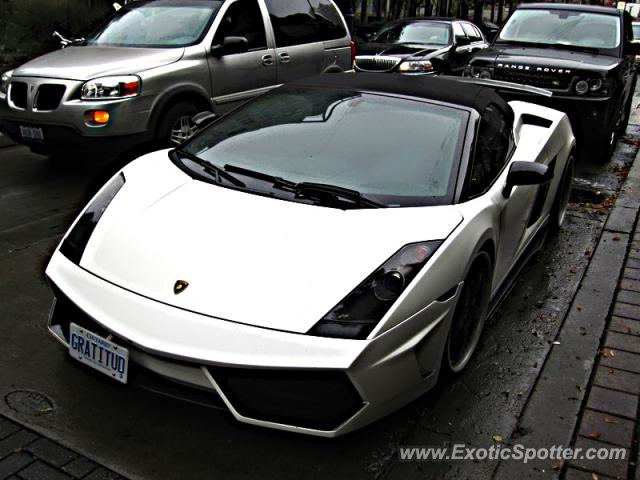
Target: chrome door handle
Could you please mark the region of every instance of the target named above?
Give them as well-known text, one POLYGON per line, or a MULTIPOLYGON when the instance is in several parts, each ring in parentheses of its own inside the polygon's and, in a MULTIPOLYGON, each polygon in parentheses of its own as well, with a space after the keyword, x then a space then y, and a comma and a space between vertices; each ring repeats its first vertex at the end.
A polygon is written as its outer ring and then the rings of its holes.
POLYGON ((287 63, 290 61, 290 57, 288 53, 286 52, 281 52, 283 53, 279 53, 279 59, 281 63, 287 63))
POLYGON ((274 59, 273 55, 269 54, 267 54, 262 56, 262 62, 263 66, 270 66, 274 65, 274 59))

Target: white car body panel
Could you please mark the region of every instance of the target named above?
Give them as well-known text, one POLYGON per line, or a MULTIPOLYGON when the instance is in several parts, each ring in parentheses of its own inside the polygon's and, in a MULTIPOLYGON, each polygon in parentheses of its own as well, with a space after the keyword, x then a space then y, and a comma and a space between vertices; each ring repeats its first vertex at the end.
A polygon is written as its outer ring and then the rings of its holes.
MULTIPOLYGON (((126 184, 110 204, 93 233, 78 268, 57 250, 47 269, 47 276, 69 299, 98 324, 126 341, 133 359, 146 368, 174 380, 218 393, 238 421, 321 436, 337 436, 361 427, 410 402, 435 385, 455 305, 472 261, 480 249, 494 249, 495 264, 492 291, 494 298, 547 221, 553 199, 575 141, 567 117, 561 112, 522 102, 510 102, 515 115, 516 149, 510 161, 533 161, 549 164, 555 159, 554 176, 538 219, 528 225, 538 186, 515 187, 508 199, 502 194, 509 168, 508 164, 488 192, 467 202, 449 206, 352 210, 348 211, 294 203, 243 193, 193 180, 166 159, 166 150, 145 156, 124 168, 126 184), (267 369, 339 370, 345 372, 363 400, 363 408, 334 430, 303 428, 241 415, 207 369, 210 365, 267 369), (411 242, 445 240, 365 340, 322 338, 304 334, 325 314, 398 249, 411 242), (550 121, 548 128, 522 121, 525 114, 550 121), (186 292, 174 296, 173 285, 179 279, 190 281, 186 292)), ((65 339, 54 325, 49 329, 64 343, 65 339)))

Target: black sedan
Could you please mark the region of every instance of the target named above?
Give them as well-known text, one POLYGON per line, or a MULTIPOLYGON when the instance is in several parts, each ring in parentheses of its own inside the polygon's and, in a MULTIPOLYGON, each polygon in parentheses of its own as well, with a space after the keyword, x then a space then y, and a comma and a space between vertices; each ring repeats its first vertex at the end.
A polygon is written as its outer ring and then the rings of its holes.
POLYGON ((411 74, 421 74, 437 72, 451 74, 461 74, 467 61, 472 53, 488 47, 488 43, 479 28, 470 22, 448 18, 422 18, 402 19, 387 24, 369 37, 366 42, 358 44, 355 66, 356 70, 362 72, 397 72, 411 74))

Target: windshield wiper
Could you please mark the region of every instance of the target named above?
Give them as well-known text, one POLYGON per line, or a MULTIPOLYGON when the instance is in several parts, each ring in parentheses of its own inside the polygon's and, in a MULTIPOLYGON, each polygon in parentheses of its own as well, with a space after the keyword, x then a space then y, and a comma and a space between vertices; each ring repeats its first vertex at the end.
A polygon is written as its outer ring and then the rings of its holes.
POLYGON ((180 149, 174 149, 173 152, 176 156, 186 158, 202 167, 205 172, 215 177, 217 182, 220 183, 220 178, 224 178, 228 182, 234 185, 242 188, 246 188, 246 184, 234 176, 228 173, 223 169, 218 167, 211 163, 195 155, 180 149))
POLYGON ((271 183, 275 189, 276 188, 294 193, 296 197, 319 199, 329 197, 336 199, 343 199, 353 204, 374 208, 384 208, 386 206, 363 195, 358 191, 334 185, 309 182, 301 182, 297 183, 283 178, 233 165, 228 164, 224 166, 224 171, 236 173, 241 175, 271 183))
POLYGON ((600 53, 600 49, 593 47, 575 45, 571 44, 562 43, 558 43, 553 46, 565 49, 575 51, 589 53, 598 54, 600 53))
POLYGON ((223 167, 225 172, 231 172, 252 178, 272 183, 274 187, 294 191, 296 187, 297 183, 279 177, 256 171, 233 165, 227 164, 223 167))
POLYGON ((296 195, 309 198, 316 198, 319 196, 327 196, 339 199, 341 198, 355 204, 372 208, 384 208, 387 206, 365 196, 359 191, 346 188, 334 185, 309 182, 301 182, 296 185, 296 195))

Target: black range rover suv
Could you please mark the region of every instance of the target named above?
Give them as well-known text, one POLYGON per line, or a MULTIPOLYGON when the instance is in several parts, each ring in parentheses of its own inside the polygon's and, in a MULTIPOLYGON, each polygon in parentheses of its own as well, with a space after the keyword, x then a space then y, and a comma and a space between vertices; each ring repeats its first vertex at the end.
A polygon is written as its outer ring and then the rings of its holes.
POLYGON ((512 99, 521 99, 563 110, 570 117, 581 153, 603 162, 608 161, 615 147, 616 138, 624 133, 628 123, 632 99, 636 81, 635 56, 639 47, 633 44, 632 22, 628 12, 612 8, 570 4, 524 4, 514 11, 489 48, 475 54, 470 60, 465 70, 465 75, 514 82, 547 89, 554 93, 551 97, 534 96, 524 93, 514 94, 512 99))

